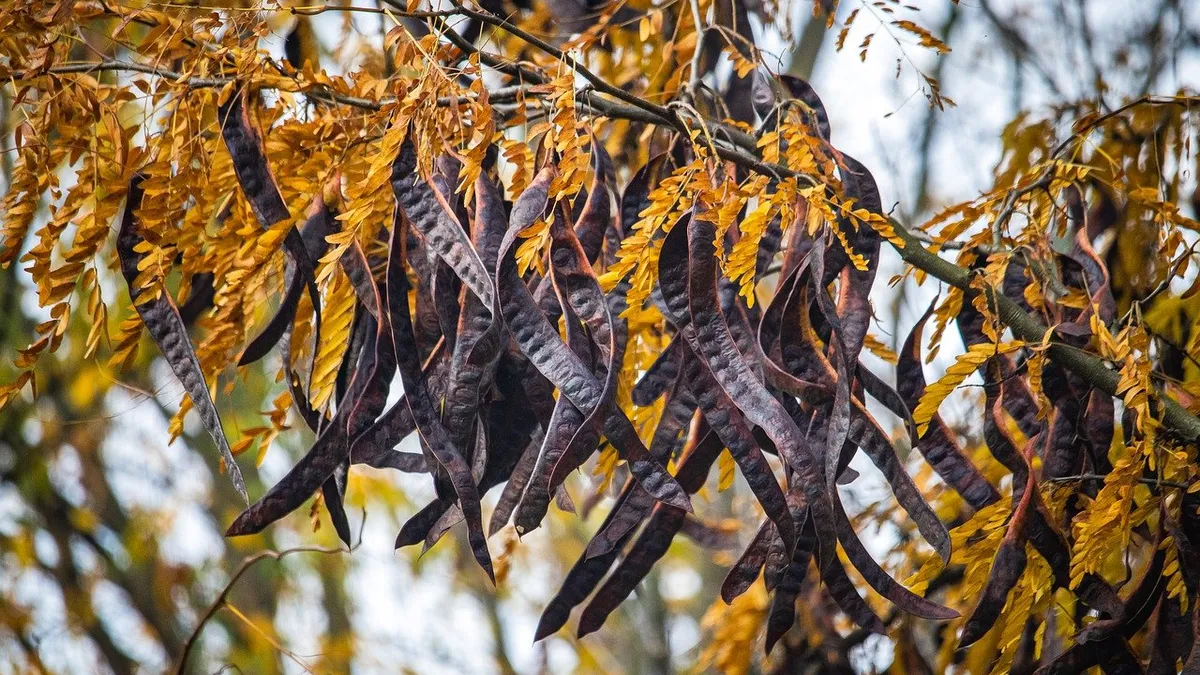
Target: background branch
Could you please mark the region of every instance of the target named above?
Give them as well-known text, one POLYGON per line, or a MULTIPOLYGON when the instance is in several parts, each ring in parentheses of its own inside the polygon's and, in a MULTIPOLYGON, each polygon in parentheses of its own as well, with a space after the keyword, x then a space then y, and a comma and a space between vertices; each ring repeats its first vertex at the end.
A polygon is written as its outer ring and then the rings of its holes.
POLYGON ((271 550, 263 551, 245 558, 213 601, 204 612, 196 626, 184 642, 176 671, 177 675, 185 674, 190 654, 204 627, 228 601, 228 596, 242 576, 263 560, 272 560, 277 561, 294 554, 307 552, 328 555, 352 552, 362 542, 362 528, 365 523, 365 512, 364 512, 357 543, 349 549, 340 547, 336 548, 311 546, 299 546, 277 551, 271 550))

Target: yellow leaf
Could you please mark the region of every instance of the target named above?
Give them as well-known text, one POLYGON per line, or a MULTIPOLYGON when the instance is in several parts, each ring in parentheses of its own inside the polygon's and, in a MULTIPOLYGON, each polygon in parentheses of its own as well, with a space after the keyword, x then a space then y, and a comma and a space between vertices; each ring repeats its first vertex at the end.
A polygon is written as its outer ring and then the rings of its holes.
POLYGON ((929 386, 913 413, 913 418, 917 425, 919 434, 923 434, 945 398, 969 376, 993 356, 1010 353, 1024 346, 1023 341, 1013 341, 999 344, 985 343, 973 345, 967 352, 959 356, 956 362, 946 370, 945 374, 936 382, 929 386))
POLYGON ((736 462, 728 450, 724 450, 719 457, 719 474, 718 491, 722 492, 732 487, 736 474, 736 462))

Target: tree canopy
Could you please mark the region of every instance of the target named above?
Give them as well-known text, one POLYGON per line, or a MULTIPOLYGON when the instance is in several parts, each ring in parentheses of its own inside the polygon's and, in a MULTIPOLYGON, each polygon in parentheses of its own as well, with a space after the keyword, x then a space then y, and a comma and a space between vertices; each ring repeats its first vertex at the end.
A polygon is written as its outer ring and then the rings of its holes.
MULTIPOLYGON (((0 516, 0 652, 15 672, 278 670, 425 669, 430 647, 375 664, 344 582, 357 549, 386 532, 365 526, 368 512, 386 520, 403 555, 456 551, 455 578, 485 609, 495 669, 516 673, 506 649, 517 621, 497 600, 519 588, 535 589, 529 638, 572 646, 578 672, 672 672, 677 666, 663 617, 677 611, 700 619, 690 667, 698 672, 1200 672, 1200 466, 1200 267, 1196 193, 1197 96, 1177 84, 1198 41, 1188 4, 1163 0, 1146 19, 1097 28, 1097 2, 1053 3, 1070 64, 1038 42, 1033 18, 986 3, 917 8, 893 0, 803 3, 696 0, 299 3, 16 0, 0 10, 5 193, 0 198, 0 449, 10 516, 0 516), (809 77, 827 35, 832 58, 865 62, 883 48, 897 54, 895 76, 928 104, 918 138, 886 141, 891 150, 920 158, 912 195, 881 195, 883 167, 849 155, 844 111, 825 103, 809 77), (936 189, 938 120, 962 97, 943 82, 965 19, 997 36, 983 46, 1012 64, 1013 111, 983 191, 948 201, 936 189), (306 656, 272 617, 307 587, 322 595, 325 638, 306 656), (700 578, 690 609, 670 606, 660 569, 684 564, 700 578), (36 589, 58 591, 68 655, 51 653, 36 589), (541 570, 522 551, 542 527, 569 541, 541 549, 541 570), (188 546, 216 549, 215 564, 198 564, 188 546)), ((471 634, 445 636, 446 644, 474 650, 471 634)))

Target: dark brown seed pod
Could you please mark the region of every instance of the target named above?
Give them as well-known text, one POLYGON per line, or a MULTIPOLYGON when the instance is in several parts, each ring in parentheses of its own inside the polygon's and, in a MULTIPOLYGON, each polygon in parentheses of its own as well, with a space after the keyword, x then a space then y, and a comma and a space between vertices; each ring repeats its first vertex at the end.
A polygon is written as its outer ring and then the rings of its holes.
POLYGON ((718 303, 716 261, 713 241, 714 229, 710 223, 685 217, 675 227, 664 243, 659 265, 675 271, 686 259, 688 286, 688 308, 695 338, 690 345, 704 358, 709 370, 725 393, 750 422, 762 428, 805 488, 809 501, 809 508, 813 509, 822 559, 830 561, 835 557, 832 514, 819 472, 799 430, 780 404, 754 375, 734 341, 718 303))
MULTIPOLYGON (((630 594, 668 549, 672 540, 682 527, 688 514, 683 510, 665 505, 658 505, 620 563, 596 593, 580 617, 578 633, 580 637, 599 629, 612 611, 630 594)), ((684 488, 691 494, 699 490, 721 450, 719 443, 697 443, 681 460, 676 477, 684 488)))
POLYGON ((235 488, 244 499, 248 499, 243 477, 225 436, 217 408, 213 402, 198 359, 189 339, 186 326, 174 302, 165 289, 138 289, 135 284, 139 274, 139 263, 145 256, 134 249, 144 240, 139 230, 136 213, 140 208, 142 199, 141 175, 131 180, 116 246, 123 276, 127 284, 132 303, 169 366, 180 381, 200 416, 205 427, 217 446, 224 466, 235 488), (153 298, 143 297, 147 291, 157 293, 153 298))
MULTIPOLYGON (((983 476, 962 450, 939 415, 935 414, 925 434, 917 440, 917 449, 943 480, 960 494, 966 502, 976 509, 981 509, 999 499, 999 493, 983 476)), ((923 330, 936 305, 934 301, 910 331, 900 352, 896 370, 897 390, 910 409, 916 407, 925 392, 926 385, 922 364, 921 345, 923 330)))
MULTIPOLYGON (((578 357, 570 351, 535 303, 533 296, 516 272, 515 247, 520 229, 511 226, 502 247, 496 282, 503 314, 511 334, 529 361, 581 410, 589 412, 601 404, 604 388, 578 357)), ((691 507, 686 494, 658 462, 651 458, 624 412, 611 407, 604 425, 604 433, 627 461, 633 474, 651 495, 660 500, 690 511, 691 507)), ((522 206, 520 198, 512 211, 514 224, 522 206)))
POLYGON ((721 588, 721 597, 726 604, 730 604, 738 597, 747 591, 761 573, 766 559, 771 539, 776 537, 773 523, 768 519, 761 524, 754 537, 727 573, 721 588))
POLYGON ((977 641, 994 625, 1004 606, 1008 595, 1026 568, 1026 530, 1035 489, 1033 485, 1027 485, 1018 505, 1014 511, 1007 530, 994 559, 987 583, 978 604, 965 625, 959 640, 960 647, 965 647, 977 641))
MULTIPOLYGON (((279 192, 276 181, 268 164, 261 131, 255 122, 249 105, 251 93, 248 88, 243 88, 231 96, 217 111, 223 140, 232 159, 237 179, 261 226, 266 229, 290 218, 290 213, 279 192)), ((293 227, 286 232, 284 246, 293 263, 292 267, 307 289, 314 310, 314 331, 319 344, 320 316, 320 296, 313 274, 314 266, 299 232, 293 227)), ((289 308, 286 304, 282 308, 285 314, 294 313, 294 306, 289 308)), ((261 342, 257 349, 262 350, 261 342)))
POLYGON ((446 471, 467 523, 470 542, 475 559, 494 581, 494 574, 483 528, 478 490, 469 464, 447 435, 434 406, 417 356, 414 333, 408 305, 408 282, 405 267, 405 227, 411 218, 428 218, 435 206, 427 203, 430 194, 420 188, 412 189, 419 183, 410 172, 405 159, 398 159, 393 168, 393 186, 397 197, 398 207, 390 242, 387 269, 388 314, 398 367, 407 395, 412 416, 424 442, 441 467, 446 471))

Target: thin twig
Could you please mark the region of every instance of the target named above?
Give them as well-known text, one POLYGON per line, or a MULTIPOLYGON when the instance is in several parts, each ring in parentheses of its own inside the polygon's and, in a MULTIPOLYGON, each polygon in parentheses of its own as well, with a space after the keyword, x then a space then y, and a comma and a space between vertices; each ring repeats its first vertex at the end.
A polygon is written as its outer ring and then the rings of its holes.
MULTIPOLYGON (((1079 474, 1081 475, 1064 476, 1045 479, 1045 482, 1054 483, 1093 482, 1104 482, 1111 474, 1107 475, 1095 474, 1079 474)), ((1187 490, 1190 486, 1178 482, 1152 478, 1141 477, 1136 480, 1140 483, 1151 486, 1171 488, 1174 489, 1187 490)))
POLYGON ((1050 164, 1035 181, 1025 186, 1015 187, 1009 191, 998 215, 992 226, 993 234, 993 247, 999 250, 1002 244, 1003 236, 1003 229, 1008 223, 1014 214, 1018 200, 1024 196, 1040 189, 1048 189, 1050 185, 1055 172, 1055 164, 1050 164))
POLYGON ((228 603, 228 596, 241 577, 262 560, 268 559, 277 561, 293 554, 307 552, 329 555, 353 552, 362 543, 362 535, 366 520, 366 510, 360 522, 358 541, 349 548, 339 547, 335 548, 311 546, 299 546, 278 551, 266 550, 244 558, 229 580, 203 614, 183 645, 179 662, 175 671, 176 675, 184 675, 191 651, 207 623, 211 620, 216 613, 228 603))
POLYGON ((613 85, 591 71, 580 62, 551 44, 511 23, 505 18, 487 12, 474 10, 456 3, 453 10, 442 12, 408 12, 406 6, 398 0, 384 0, 391 6, 397 9, 397 14, 421 17, 428 16, 450 16, 459 15, 472 18, 500 29, 562 62, 594 85, 598 90, 659 117, 666 123, 672 122, 672 114, 669 110, 613 85))
POLYGON ((1187 258, 1195 255, 1197 246, 1200 246, 1200 241, 1191 245, 1187 251, 1182 254, 1165 268, 1166 274, 1159 284, 1144 297, 1133 301, 1130 308, 1117 324, 1118 329, 1129 325, 1135 315, 1141 313, 1141 308, 1150 304, 1160 295, 1168 290, 1175 277, 1174 270, 1187 258))
MULTIPOLYGON (((197 89, 222 87, 236 81, 234 77, 201 78, 189 77, 175 71, 139 63, 110 60, 98 62, 87 62, 63 64, 42 70, 18 71, 12 74, 15 80, 29 80, 41 75, 54 74, 90 74, 96 72, 132 72, 146 74, 184 84, 190 89, 197 89)), ((394 97, 385 97, 375 100, 341 94, 323 87, 306 90, 303 83, 297 81, 298 92, 319 100, 377 111, 397 102, 394 97)), ((501 103, 514 101, 520 92, 532 97, 539 94, 528 91, 532 85, 516 85, 498 88, 488 94, 490 103, 501 103)), ((475 100, 475 94, 438 97, 438 105, 443 106, 457 105, 475 100)))
POLYGON ((705 31, 698 0, 689 0, 692 15, 695 26, 696 42, 691 60, 688 88, 690 96, 694 99, 698 94, 700 87, 701 75, 700 68, 703 50, 705 31))

